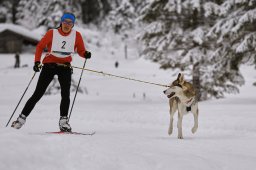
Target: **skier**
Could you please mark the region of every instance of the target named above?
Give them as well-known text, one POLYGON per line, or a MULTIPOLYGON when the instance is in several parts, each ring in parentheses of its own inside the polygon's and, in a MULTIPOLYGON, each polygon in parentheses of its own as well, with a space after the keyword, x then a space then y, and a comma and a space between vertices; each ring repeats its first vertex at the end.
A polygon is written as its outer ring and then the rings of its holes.
POLYGON ((39 72, 42 68, 37 84, 36 88, 33 94, 30 98, 26 103, 22 111, 17 120, 12 123, 13 128, 19 129, 25 124, 27 116, 30 114, 36 104, 41 98, 45 92, 48 86, 53 79, 54 75, 58 75, 58 80, 60 84, 61 90, 60 117, 59 121, 59 125, 60 131, 71 132, 71 127, 68 122, 68 113, 70 101, 70 96, 71 76, 72 72, 71 63, 72 59, 71 55, 75 50, 82 57, 87 59, 91 58, 91 53, 85 49, 84 43, 81 35, 79 32, 72 29, 75 22, 75 18, 74 14, 70 13, 64 13, 61 18, 61 22, 59 27, 55 29, 50 29, 44 36, 38 44, 36 48, 35 57, 35 61, 33 69, 35 72, 39 72), (47 48, 47 53, 42 61, 43 65, 42 67, 41 63, 41 56, 43 51, 46 46, 47 48))

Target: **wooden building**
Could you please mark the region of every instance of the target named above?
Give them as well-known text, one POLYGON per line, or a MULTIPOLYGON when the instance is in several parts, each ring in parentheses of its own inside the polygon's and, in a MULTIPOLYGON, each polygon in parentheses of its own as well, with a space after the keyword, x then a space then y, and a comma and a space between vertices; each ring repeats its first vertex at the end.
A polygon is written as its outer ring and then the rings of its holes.
POLYGON ((22 49, 23 45, 31 45, 36 46, 39 41, 41 38, 40 34, 34 33, 32 31, 25 28, 19 25, 11 24, 0 24, 0 53, 11 53, 22 52, 22 49))

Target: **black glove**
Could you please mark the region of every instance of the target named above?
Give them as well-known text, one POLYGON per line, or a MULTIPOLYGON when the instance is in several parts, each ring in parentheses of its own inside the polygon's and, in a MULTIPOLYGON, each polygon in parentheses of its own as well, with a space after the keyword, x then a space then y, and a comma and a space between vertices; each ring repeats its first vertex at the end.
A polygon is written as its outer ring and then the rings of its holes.
POLYGON ((90 59, 91 57, 91 52, 87 51, 86 50, 84 56, 86 59, 90 59))
POLYGON ((41 68, 41 63, 38 61, 37 60, 34 64, 33 70, 36 72, 39 72, 41 68))

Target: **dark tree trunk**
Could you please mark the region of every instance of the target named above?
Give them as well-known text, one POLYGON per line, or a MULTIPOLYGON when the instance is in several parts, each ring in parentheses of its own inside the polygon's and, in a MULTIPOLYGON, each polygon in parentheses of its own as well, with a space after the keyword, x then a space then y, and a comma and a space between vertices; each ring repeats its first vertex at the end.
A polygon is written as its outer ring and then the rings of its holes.
POLYGON ((17 7, 19 3, 20 0, 15 0, 13 1, 12 2, 12 21, 15 25, 16 23, 16 19, 17 7))
POLYGON ((193 76, 192 74, 193 78, 192 76, 193 85, 195 89, 197 96, 196 96, 199 101, 202 100, 203 100, 201 95, 201 91, 200 88, 201 90, 200 83, 200 66, 199 62, 198 62, 194 64, 193 67, 193 76))
POLYGON ((87 23, 95 22, 97 23, 99 19, 100 19, 106 15, 111 9, 111 7, 108 1, 109 0, 97 0, 99 1, 91 0, 87 0, 83 2, 82 3, 82 14, 83 12, 82 19, 84 23, 87 23))

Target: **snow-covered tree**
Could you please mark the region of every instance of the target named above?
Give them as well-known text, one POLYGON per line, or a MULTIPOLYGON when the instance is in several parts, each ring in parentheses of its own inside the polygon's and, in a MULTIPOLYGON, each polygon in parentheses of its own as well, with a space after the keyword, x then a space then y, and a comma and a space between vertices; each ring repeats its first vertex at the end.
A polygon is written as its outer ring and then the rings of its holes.
POLYGON ((92 0, 81 0, 82 16, 82 20, 84 24, 92 23, 98 25, 102 22, 107 14, 115 7, 119 0, 96 0, 98 1, 92 0))
MULTIPOLYGON (((172 0, 154 0, 143 9, 141 19, 145 25, 144 33, 139 37, 143 44, 141 55, 154 61, 160 63, 161 67, 165 69, 170 68, 179 68, 191 75, 194 84, 202 94, 198 97, 203 100, 213 96, 218 98, 223 96, 225 91, 229 93, 238 91, 237 85, 243 84, 243 78, 239 71, 239 64, 245 56, 239 55, 238 51, 230 50, 233 43, 228 40, 223 42, 224 34, 221 34, 224 29, 220 27, 225 25, 228 18, 234 18, 239 11, 249 12, 248 16, 252 16, 250 9, 254 7, 252 1, 246 0, 237 1, 229 0, 231 2, 219 0, 206 1, 202 0, 172 0), (235 8, 227 7, 233 1, 233 6, 237 4, 235 8), (238 11, 232 14, 234 10, 238 11)), ((222 33, 231 34, 231 29, 222 33)), ((235 49, 240 49, 239 45, 237 45, 235 49)), ((244 38, 241 34, 240 38, 244 38)))
POLYGON ((143 43, 142 55, 152 60, 152 61, 160 63, 162 69, 179 67, 183 71, 187 70, 191 76, 193 74, 193 82, 198 84, 196 86, 198 91, 200 90, 199 77, 199 68, 202 67, 206 57, 208 52, 208 46, 204 43, 204 39, 207 28, 203 24, 203 10, 200 1, 181 1, 155 0, 143 9, 141 18, 145 25, 145 29, 140 38, 143 43))
POLYGON ((65 12, 72 12, 78 17, 76 18, 80 18, 81 9, 79 3, 79 1, 71 1, 53 0, 55 1, 47 0, 20 0, 17 10, 18 11, 16 15, 17 17, 17 23, 31 29, 35 28, 39 26, 44 25, 49 28, 57 27, 60 21, 61 15, 65 12))
POLYGON ((16 7, 18 0, 14 1, 16 0, 0 0, 0 22, 15 23, 15 19, 16 7))
POLYGON ((137 50, 136 52, 132 52, 129 50, 130 48, 134 49, 138 49, 136 37, 136 31, 139 27, 140 21, 139 23, 137 19, 139 16, 139 14, 142 7, 146 4, 148 0, 141 1, 129 0, 116 0, 115 3, 111 3, 111 7, 112 9, 109 13, 100 24, 100 29, 108 32, 114 36, 122 41, 122 44, 118 44, 123 46, 125 59, 137 57, 138 55, 137 50))
POLYGON ((146 0, 145 1, 125 0, 119 0, 111 7, 113 8, 107 16, 105 20, 103 21, 102 25, 107 26, 108 29, 115 30, 113 31, 117 34, 129 34, 129 32, 133 29, 138 26, 139 23, 138 23, 137 19, 139 16, 140 11, 147 2, 146 0))
POLYGON ((122 2, 120 5, 110 12, 107 22, 111 24, 111 26, 114 30, 115 33, 119 33, 125 31, 126 29, 130 29, 129 30, 133 27, 134 20, 136 17, 136 16, 133 5, 128 1, 122 1, 122 2))
POLYGON ((208 39, 214 42, 214 55, 211 56, 216 63, 216 67, 224 68, 225 72, 219 79, 223 81, 223 80, 228 78, 230 82, 242 85, 244 82, 243 78, 239 70, 239 64, 247 62, 256 65, 256 48, 255 50, 256 42, 256 0, 227 0, 220 4, 212 6, 212 5, 206 2, 206 8, 210 8, 208 15, 213 15, 218 16, 218 19, 211 29, 209 31, 207 35, 208 39))

